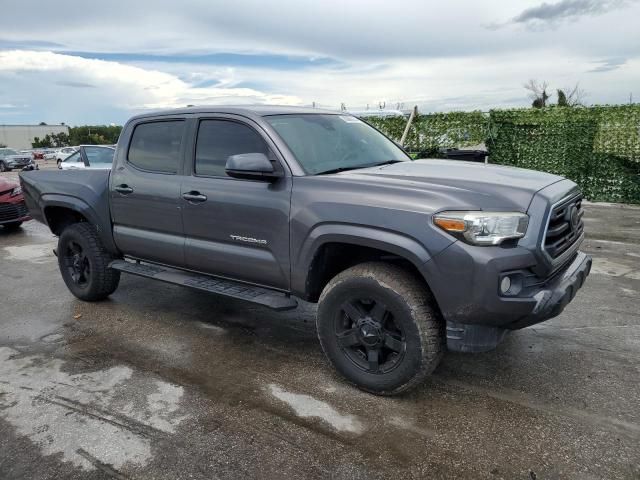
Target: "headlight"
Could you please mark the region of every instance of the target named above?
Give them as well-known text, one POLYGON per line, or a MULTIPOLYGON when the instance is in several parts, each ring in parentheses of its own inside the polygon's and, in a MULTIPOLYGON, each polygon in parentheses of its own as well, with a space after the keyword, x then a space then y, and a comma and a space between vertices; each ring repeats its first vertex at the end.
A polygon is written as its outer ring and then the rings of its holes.
POLYGON ((529 217, 525 214, 517 212, 454 211, 444 212, 434 215, 434 223, 445 231, 468 243, 476 245, 497 245, 508 239, 515 239, 523 237, 526 232, 529 217))
POLYGON ((10 195, 11 197, 16 196, 22 193, 22 189, 19 185, 12 190, 10 195))

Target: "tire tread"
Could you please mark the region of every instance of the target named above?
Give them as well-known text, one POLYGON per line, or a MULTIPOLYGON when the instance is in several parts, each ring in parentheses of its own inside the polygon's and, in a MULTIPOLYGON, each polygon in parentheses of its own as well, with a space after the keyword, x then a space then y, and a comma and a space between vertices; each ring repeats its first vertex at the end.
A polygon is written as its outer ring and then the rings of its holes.
MULTIPOLYGON (((89 301, 96 301, 101 300, 107 297, 117 289, 120 278, 120 272, 116 270, 109 268, 109 263, 116 258, 116 257, 106 250, 99 237, 95 226, 89 223, 83 222, 71 224, 60 234, 61 240, 65 234, 74 233, 82 237, 87 241, 89 248, 88 254, 90 254, 94 263, 91 273, 92 276, 97 275, 92 280, 90 288, 85 291, 78 293, 71 289, 72 293, 82 300, 89 301)), ((64 268, 60 257, 59 262, 61 270, 64 268)), ((68 286, 67 280, 63 272, 63 277, 68 286)), ((57 251, 62 252, 61 247, 57 251)))
POLYGON ((425 284, 406 269, 394 264, 382 262, 366 262, 347 269, 335 276, 325 287, 320 295, 319 304, 335 288, 345 281, 354 278, 368 277, 376 281, 383 286, 391 290, 404 299, 412 313, 412 318, 418 330, 420 338, 420 365, 417 372, 406 382, 389 390, 373 390, 361 385, 355 385, 362 389, 380 395, 396 395, 412 389, 423 382, 425 378, 433 372, 439 363, 445 351, 444 323, 441 318, 433 297, 425 284))

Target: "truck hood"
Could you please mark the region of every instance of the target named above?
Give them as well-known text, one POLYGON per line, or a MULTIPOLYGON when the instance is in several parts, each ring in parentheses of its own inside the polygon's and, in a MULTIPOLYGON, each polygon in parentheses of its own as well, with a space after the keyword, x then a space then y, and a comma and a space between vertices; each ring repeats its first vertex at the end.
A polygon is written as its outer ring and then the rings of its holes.
POLYGON ((375 183, 403 185, 410 188, 417 188, 439 193, 456 201, 446 207, 470 207, 488 210, 493 208, 501 210, 512 208, 526 212, 533 197, 538 191, 554 183, 561 181, 563 177, 542 172, 512 167, 461 161, 433 159, 422 159, 409 162, 404 162, 378 167, 349 171, 337 174, 342 177, 350 177, 354 180, 371 181, 375 183))

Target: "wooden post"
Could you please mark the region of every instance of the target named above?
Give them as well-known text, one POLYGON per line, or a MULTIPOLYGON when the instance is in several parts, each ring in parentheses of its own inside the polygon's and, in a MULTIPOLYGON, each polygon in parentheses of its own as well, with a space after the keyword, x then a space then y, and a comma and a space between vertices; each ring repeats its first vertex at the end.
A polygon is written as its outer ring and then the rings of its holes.
POLYGON ((417 114, 417 110, 418 108, 416 104, 413 109, 406 125, 402 136, 400 142, 401 145, 404 149, 405 142, 409 132, 410 127, 414 119, 417 114))

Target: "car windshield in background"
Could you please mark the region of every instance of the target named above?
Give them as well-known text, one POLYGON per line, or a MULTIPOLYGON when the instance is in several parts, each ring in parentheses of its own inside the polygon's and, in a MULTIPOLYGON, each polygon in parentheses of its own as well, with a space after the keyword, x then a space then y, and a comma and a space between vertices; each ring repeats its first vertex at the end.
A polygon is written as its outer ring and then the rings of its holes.
POLYGON ((329 114, 308 114, 288 115, 275 115, 264 117, 285 142, 307 174, 331 173, 401 161, 412 161, 401 148, 372 127, 353 116, 329 114))
POLYGON ((16 155, 20 155, 18 152, 12 149, 6 148, 2 149, 0 149, 0 155, 3 156, 16 155))
POLYGON ((111 148, 105 147, 85 147, 85 152, 90 165, 103 164, 112 164, 115 150, 111 148))

